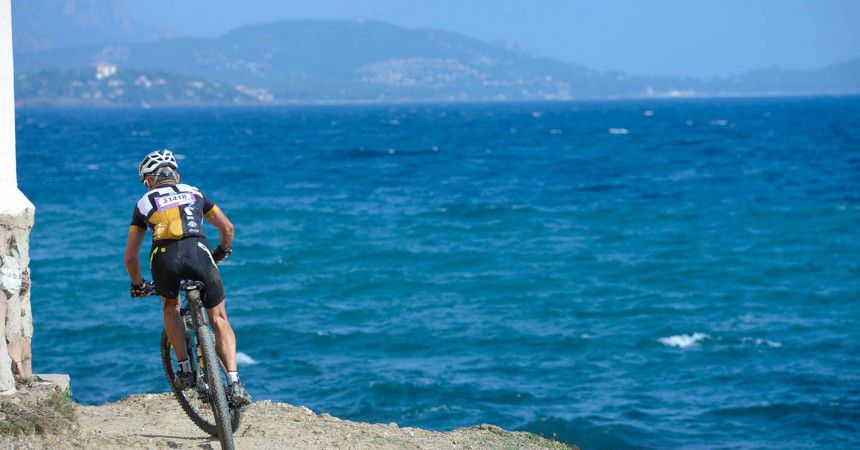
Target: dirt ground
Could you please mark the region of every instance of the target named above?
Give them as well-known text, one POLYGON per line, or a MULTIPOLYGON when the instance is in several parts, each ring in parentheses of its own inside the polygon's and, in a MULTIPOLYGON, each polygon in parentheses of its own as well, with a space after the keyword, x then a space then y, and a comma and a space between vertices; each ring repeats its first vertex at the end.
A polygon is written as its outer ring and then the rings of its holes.
MULTIPOLYGON (((327 414, 316 414, 306 408, 265 401, 252 404, 246 411, 242 424, 235 434, 235 442, 238 449, 499 449, 570 449, 566 445, 524 432, 510 432, 491 425, 462 428, 443 433, 388 424, 371 424, 342 420, 327 414)), ((0 437, 0 448, 95 448, 99 449, 140 448, 220 448, 217 439, 212 439, 195 426, 184 414, 170 394, 145 394, 131 396, 118 402, 97 406, 77 406, 77 425, 65 433, 8 437, 0 437)))

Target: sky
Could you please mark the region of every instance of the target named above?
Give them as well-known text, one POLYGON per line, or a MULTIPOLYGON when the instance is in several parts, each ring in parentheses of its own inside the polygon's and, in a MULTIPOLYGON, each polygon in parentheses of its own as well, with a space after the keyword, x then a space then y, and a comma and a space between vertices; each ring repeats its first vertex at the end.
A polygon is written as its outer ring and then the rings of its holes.
POLYGON ((324 0, 304 1, 267 0, 128 0, 129 10, 142 23, 167 26, 175 33, 196 36, 214 36, 241 25, 287 19, 357 19, 380 20, 404 26, 437 28, 460 33, 489 42, 522 44, 543 55, 601 70, 619 70, 633 74, 688 75, 699 77, 724 76, 758 68, 775 67, 804 69, 824 66, 860 56, 860 0, 495 0, 324 0))

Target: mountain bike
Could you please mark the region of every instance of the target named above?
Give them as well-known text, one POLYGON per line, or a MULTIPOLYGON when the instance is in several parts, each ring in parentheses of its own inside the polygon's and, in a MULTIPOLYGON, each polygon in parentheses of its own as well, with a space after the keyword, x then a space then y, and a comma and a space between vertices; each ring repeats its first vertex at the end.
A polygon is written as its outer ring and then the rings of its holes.
MULTIPOLYGON (((182 281, 180 291, 185 294, 185 301, 180 312, 186 331, 186 350, 193 367, 192 380, 192 387, 185 390, 178 389, 174 383, 174 374, 178 371, 179 365, 166 331, 161 332, 161 353, 164 372, 172 391, 184 412, 200 429, 212 436, 218 436, 222 449, 234 449, 233 435, 241 421, 243 408, 237 408, 225 392, 226 380, 226 370, 216 351, 214 336, 203 308, 200 294, 204 283, 197 281, 182 281)), ((154 285, 150 286, 150 295, 156 295, 154 285)))

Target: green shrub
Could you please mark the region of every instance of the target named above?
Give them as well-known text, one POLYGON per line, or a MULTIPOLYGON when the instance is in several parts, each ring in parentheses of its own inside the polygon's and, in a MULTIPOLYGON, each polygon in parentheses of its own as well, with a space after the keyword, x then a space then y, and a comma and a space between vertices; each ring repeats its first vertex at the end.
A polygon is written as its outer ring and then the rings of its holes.
POLYGON ((0 398, 0 435, 58 434, 71 429, 77 420, 75 403, 71 399, 70 391, 62 391, 56 388, 45 391, 21 393, 9 398, 0 398))

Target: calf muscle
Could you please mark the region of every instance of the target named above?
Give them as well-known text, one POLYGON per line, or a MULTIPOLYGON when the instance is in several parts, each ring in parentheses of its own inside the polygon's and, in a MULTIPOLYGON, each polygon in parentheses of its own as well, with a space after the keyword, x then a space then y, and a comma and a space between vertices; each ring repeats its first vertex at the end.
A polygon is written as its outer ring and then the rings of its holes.
POLYGON ((162 297, 164 326, 170 341, 178 360, 181 361, 188 357, 186 347, 186 330, 180 312, 180 303, 178 298, 170 299, 162 297))

